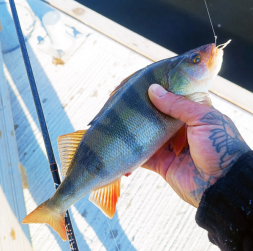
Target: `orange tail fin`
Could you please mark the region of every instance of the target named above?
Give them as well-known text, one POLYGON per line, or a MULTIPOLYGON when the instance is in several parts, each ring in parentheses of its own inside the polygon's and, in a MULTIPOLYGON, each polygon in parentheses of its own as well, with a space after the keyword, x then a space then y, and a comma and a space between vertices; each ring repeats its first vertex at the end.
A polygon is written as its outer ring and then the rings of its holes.
POLYGON ((65 227, 65 213, 60 213, 55 210, 56 209, 52 209, 46 204, 48 204, 48 200, 46 201, 40 205, 33 211, 23 219, 22 223, 24 224, 37 223, 45 223, 51 226, 59 235, 62 239, 62 240, 66 241, 67 237, 65 227))

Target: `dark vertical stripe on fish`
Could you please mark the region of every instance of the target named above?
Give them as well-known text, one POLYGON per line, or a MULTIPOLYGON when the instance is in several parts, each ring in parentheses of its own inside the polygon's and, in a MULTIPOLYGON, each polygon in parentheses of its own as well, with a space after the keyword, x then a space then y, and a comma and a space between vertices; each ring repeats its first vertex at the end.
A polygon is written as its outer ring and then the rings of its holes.
POLYGON ((112 109, 111 109, 106 112, 106 118, 101 122, 98 121, 95 125, 94 129, 112 137, 116 137, 115 136, 125 143, 132 151, 134 154, 138 154, 142 152, 143 148, 137 141, 135 135, 130 131, 129 130, 127 126, 117 113, 112 109))
POLYGON ((145 75, 147 83, 154 84, 152 83, 157 83, 159 82, 159 78, 158 80, 155 73, 155 71, 159 71, 159 69, 154 68, 150 68, 147 74, 145 75))
MULTIPOLYGON (((155 108, 154 106, 153 110, 148 103, 151 103, 149 99, 148 98, 147 94, 140 95, 137 91, 134 86, 130 86, 126 92, 122 95, 122 99, 126 106, 131 109, 140 114, 151 122, 160 125, 164 126, 163 120, 162 120, 160 115, 159 117, 157 112, 156 114, 154 110, 155 108)), ((148 87, 144 86, 143 90, 138 90, 140 91, 147 92, 147 88, 148 87)))
MULTIPOLYGON (((85 168, 84 167, 83 171, 88 171, 89 173, 97 175, 101 177, 101 178, 106 177, 107 173, 105 165, 102 158, 94 151, 88 146, 84 143, 82 142, 79 148, 82 152, 82 154, 78 154, 74 160, 76 163, 81 163, 85 168)), ((75 166, 75 163, 71 163, 74 164, 75 166)), ((79 150, 78 153, 80 152, 79 150)))

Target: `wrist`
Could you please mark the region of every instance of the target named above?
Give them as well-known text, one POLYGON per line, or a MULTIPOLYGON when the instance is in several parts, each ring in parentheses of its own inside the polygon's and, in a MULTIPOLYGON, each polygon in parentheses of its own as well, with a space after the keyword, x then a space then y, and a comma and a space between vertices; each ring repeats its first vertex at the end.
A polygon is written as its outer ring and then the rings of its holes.
POLYGON ((237 152, 235 152, 233 156, 225 162, 223 162, 223 168, 219 167, 219 170, 209 175, 206 175, 202 174, 204 179, 206 179, 205 186, 202 186, 202 191, 197 197, 196 203, 198 206, 204 193, 209 187, 215 184, 218 180, 226 175, 231 169, 234 164, 238 161, 241 156, 250 151, 250 149, 246 143, 244 142, 242 143, 238 149, 237 152))
POLYGON ((253 190, 253 151, 249 151, 239 157, 239 158, 230 169, 228 173, 205 191, 202 197, 196 216, 196 221, 199 226, 207 230, 212 240, 223 250, 241 250, 243 243, 247 241, 247 236, 250 232, 250 225, 253 219, 253 200, 251 191, 253 190), (226 242, 226 240, 233 240, 233 242, 226 242))
MULTIPOLYGON (((197 208, 198 208, 204 193, 205 193, 206 190, 217 182, 220 177, 221 176, 217 177, 212 175, 212 176, 209 177, 208 180, 206 180, 198 181, 199 185, 199 187, 195 190, 190 193, 192 200, 192 204, 197 208)), ((194 182, 197 183, 197 181, 194 182)))

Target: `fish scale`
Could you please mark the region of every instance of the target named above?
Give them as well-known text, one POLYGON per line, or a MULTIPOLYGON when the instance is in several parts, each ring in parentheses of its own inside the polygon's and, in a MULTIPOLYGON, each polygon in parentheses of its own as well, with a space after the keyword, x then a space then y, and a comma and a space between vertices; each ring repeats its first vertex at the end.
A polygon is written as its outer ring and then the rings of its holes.
POLYGON ((66 210, 79 199, 91 191, 90 200, 110 218, 115 214, 116 204, 120 195, 120 180, 122 175, 129 174, 144 163, 166 142, 177 132, 180 137, 174 144, 174 151, 179 153, 182 149, 186 140, 185 130, 181 121, 164 114, 157 110, 148 98, 148 89, 154 83, 160 84, 166 89, 182 95, 191 100, 210 105, 207 92, 211 83, 221 67, 223 53, 222 49, 218 49, 215 44, 209 44, 190 51, 179 56, 152 64, 126 78, 115 90, 99 113, 90 123, 90 128, 86 131, 80 131, 59 137, 58 142, 60 155, 65 176, 64 180, 51 198, 43 203, 23 220, 23 223, 47 223, 66 241, 66 236, 63 219, 66 210))

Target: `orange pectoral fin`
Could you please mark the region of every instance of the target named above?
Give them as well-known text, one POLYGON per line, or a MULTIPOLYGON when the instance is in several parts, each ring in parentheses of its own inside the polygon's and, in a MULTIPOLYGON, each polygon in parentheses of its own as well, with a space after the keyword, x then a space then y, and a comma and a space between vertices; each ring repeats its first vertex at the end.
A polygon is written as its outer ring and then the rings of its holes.
POLYGON ((115 181, 106 186, 100 188, 93 191, 92 192, 89 197, 89 200, 101 210, 105 215, 111 219, 114 215, 116 210, 116 204, 120 195, 120 179, 119 179, 115 181))
POLYGON ((179 129, 179 130, 174 137, 174 150, 177 156, 180 152, 181 152, 186 145, 187 143, 187 127, 185 124, 183 127, 179 129))

